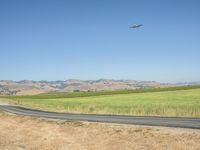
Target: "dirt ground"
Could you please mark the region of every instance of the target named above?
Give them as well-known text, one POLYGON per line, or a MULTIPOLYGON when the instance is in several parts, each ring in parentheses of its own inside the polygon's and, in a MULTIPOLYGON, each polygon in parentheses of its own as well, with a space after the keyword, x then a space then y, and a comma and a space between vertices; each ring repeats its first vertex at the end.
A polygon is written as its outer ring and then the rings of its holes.
POLYGON ((3 150, 142 150, 148 150, 153 149, 160 150, 160 149, 164 150, 168 149, 173 150, 200 150, 200 130, 186 129, 171 128, 163 127, 153 127, 130 125, 108 124, 101 123, 75 122, 66 122, 58 120, 50 120, 19 116, 4 114, 0 113, 0 149, 3 150))

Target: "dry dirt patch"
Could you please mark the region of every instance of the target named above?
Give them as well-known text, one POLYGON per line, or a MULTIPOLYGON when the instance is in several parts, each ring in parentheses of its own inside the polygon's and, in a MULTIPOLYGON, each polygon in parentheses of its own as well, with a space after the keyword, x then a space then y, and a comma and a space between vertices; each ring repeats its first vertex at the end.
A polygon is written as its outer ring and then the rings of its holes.
POLYGON ((0 97, 0 105, 9 105, 9 103, 5 101, 1 101, 2 99, 0 97))
POLYGON ((157 149, 192 150, 190 149, 199 150, 200 148, 200 130, 186 129, 169 128, 161 127, 151 127, 130 125, 108 124, 100 123, 74 122, 63 122, 65 121, 39 119, 30 117, 24 117, 2 114, 0 114, 0 150, 23 150, 27 149, 38 150, 38 149, 45 150, 109 150, 116 150, 151 149, 157 149))

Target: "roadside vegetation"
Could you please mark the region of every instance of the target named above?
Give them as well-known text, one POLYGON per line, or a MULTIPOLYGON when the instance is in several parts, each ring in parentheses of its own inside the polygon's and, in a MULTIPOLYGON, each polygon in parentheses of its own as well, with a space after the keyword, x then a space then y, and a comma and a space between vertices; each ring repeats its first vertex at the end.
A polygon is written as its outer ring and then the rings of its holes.
POLYGON ((4 111, 0 110, 0 115, 4 113, 2 112, 4 111))
POLYGON ((7 101, 17 104, 27 106, 33 107, 41 109, 54 111, 76 113, 84 113, 107 114, 116 114, 129 115, 152 116, 165 116, 188 117, 200 117, 200 86, 184 86, 180 87, 161 88, 153 89, 131 90, 117 91, 95 92, 84 93, 50 94, 46 94, 31 96, 14 96, 6 97, 7 101))

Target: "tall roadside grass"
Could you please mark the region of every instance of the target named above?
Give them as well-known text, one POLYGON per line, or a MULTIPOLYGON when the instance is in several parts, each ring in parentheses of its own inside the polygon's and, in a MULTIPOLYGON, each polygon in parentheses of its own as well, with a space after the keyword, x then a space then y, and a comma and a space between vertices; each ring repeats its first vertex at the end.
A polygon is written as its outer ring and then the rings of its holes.
POLYGON ((22 105, 27 106, 48 110, 54 111, 76 113, 81 113, 104 114, 132 115, 147 116, 165 116, 188 117, 200 117, 200 88, 196 89, 167 91, 153 92, 149 92, 124 94, 108 95, 95 96, 83 97, 61 98, 46 98, 48 99, 41 98, 35 99, 37 98, 23 97, 18 97, 10 100, 11 102, 22 105))

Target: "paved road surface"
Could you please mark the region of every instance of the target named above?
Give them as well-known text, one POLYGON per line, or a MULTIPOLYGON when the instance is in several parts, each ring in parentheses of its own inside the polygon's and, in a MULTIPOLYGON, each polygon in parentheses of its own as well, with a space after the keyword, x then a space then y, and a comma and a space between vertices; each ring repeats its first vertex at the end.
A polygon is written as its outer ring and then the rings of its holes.
POLYGON ((30 116, 48 118, 56 119, 69 120, 83 121, 94 122, 116 123, 125 124, 133 124, 142 125, 159 126, 176 127, 187 128, 200 129, 200 118, 188 118, 168 117, 150 117, 132 116, 112 115, 106 115, 86 114, 78 114, 62 113, 50 112, 32 109, 17 106, 5 105, 0 105, 0 109, 7 112, 19 115, 23 115, 30 116))

